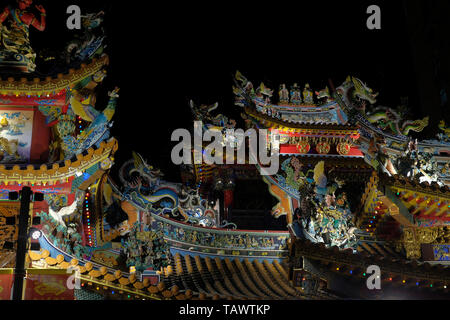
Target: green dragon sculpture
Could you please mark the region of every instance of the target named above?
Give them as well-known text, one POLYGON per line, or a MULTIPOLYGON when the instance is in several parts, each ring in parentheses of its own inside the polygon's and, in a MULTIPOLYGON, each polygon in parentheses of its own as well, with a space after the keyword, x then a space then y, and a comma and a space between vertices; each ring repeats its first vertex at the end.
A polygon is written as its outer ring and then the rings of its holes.
POLYGON ((384 107, 378 107, 370 111, 366 109, 368 102, 371 106, 377 102, 378 93, 376 93, 357 77, 348 76, 343 84, 337 88, 337 92, 341 97, 345 104, 365 116, 370 123, 377 124, 380 129, 392 131, 394 134, 407 136, 411 131, 420 132, 428 125, 429 117, 426 117, 420 120, 413 120, 401 121, 404 116, 405 110, 401 109, 397 112, 390 108, 384 107))
MULTIPOLYGON (((370 88, 364 83, 359 79, 351 76, 351 80, 353 84, 355 89, 353 92, 353 97, 362 100, 367 100, 370 104, 374 104, 377 100, 376 99, 379 94, 380 93, 374 93, 372 89, 370 88)), ((349 81, 350 80, 348 76, 347 81, 349 81)))
POLYGON ((367 102, 374 105, 377 101, 376 99, 380 93, 376 93, 363 82, 359 79, 355 77, 348 76, 343 84, 337 88, 337 91, 346 104, 354 108, 363 114, 364 114, 366 110, 366 106, 367 102))
POLYGON ((438 134, 439 141, 440 140, 446 142, 450 142, 450 129, 448 126, 447 128, 444 120, 441 120, 438 126, 439 129, 444 132, 438 134))
POLYGON ((368 121, 372 123, 377 124, 380 129, 385 130, 389 130, 394 134, 407 136, 411 131, 420 132, 429 124, 429 117, 426 117, 420 120, 407 120, 402 122, 402 117, 404 113, 403 109, 401 108, 399 113, 390 108, 384 107, 379 107, 374 110, 374 112, 367 116, 368 121))

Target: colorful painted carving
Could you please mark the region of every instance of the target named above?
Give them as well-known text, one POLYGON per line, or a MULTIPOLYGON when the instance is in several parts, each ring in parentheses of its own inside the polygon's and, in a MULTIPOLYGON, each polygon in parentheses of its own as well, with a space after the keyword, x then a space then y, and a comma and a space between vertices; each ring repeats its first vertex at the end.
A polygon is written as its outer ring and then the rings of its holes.
POLYGON ((32 4, 33 0, 19 0, 17 7, 7 6, 0 15, 0 35, 1 39, 0 48, 0 67, 19 70, 25 72, 30 72, 34 71, 36 67, 35 62, 36 55, 30 44, 29 35, 29 29, 31 25, 41 32, 46 28, 46 11, 41 4, 34 7, 41 14, 39 19, 32 13, 27 10, 32 4))
MULTIPOLYGON (((330 144, 328 142, 324 141, 323 141, 316 144, 316 151, 320 154, 328 154, 331 148, 330 144)), ((339 153, 339 150, 338 151, 339 153)))
POLYGON ((386 150, 386 143, 384 139, 380 137, 374 137, 367 143, 360 143, 360 149, 364 154, 364 160, 374 168, 375 170, 383 172, 389 175, 395 174, 395 171, 391 170, 392 166, 392 162, 386 150))
POLYGON ((18 111, 13 108, 4 110, 0 114, 0 163, 20 163, 28 161, 30 156, 33 121, 33 111, 18 111))
POLYGON ((271 98, 273 95, 273 90, 265 86, 263 82, 262 81, 260 85, 256 90, 256 97, 260 99, 264 102, 265 105, 270 105, 271 103, 271 98))
POLYGON ((218 104, 217 102, 212 105, 205 105, 195 106, 194 102, 190 99, 190 105, 191 111, 195 119, 195 120, 199 121, 208 122, 213 122, 213 118, 211 114, 211 112, 217 109, 218 108, 218 104))
POLYGON ((290 102, 295 105, 298 105, 302 103, 302 99, 300 89, 297 83, 294 83, 290 91, 290 102))
POLYGON ((347 142, 341 142, 337 144, 336 148, 337 152, 341 155, 345 155, 349 154, 349 153, 351 149, 351 144, 347 142))
POLYGON ((75 256, 81 259, 88 255, 89 249, 82 245, 82 228, 81 217, 77 208, 77 203, 75 200, 70 206, 61 208, 58 212, 53 211, 53 209, 49 209, 49 213, 44 212, 40 212, 39 216, 40 216, 43 226, 41 230, 52 244, 67 253, 75 256))
POLYGON ((253 89, 253 84, 249 81, 238 71, 236 71, 235 78, 236 80, 240 81, 243 88, 246 94, 250 94, 248 95, 253 96, 255 95, 254 87, 253 89))
POLYGON ((328 87, 325 87, 327 88, 315 92, 318 100, 322 102, 322 103, 326 103, 330 101, 331 101, 335 100, 332 98, 328 87))
POLYGON ((298 141, 297 148, 298 152, 302 154, 307 154, 310 150, 310 143, 309 145, 308 141, 303 140, 299 142, 298 141))
POLYGON ((284 181, 285 179, 286 183, 295 190, 298 190, 306 181, 306 175, 302 171, 303 165, 297 157, 292 157, 287 159, 282 163, 281 168, 285 173, 284 181))
POLYGON ((349 107, 353 110, 359 111, 359 113, 371 123, 376 125, 382 130, 388 130, 394 134, 399 135, 407 136, 410 131, 421 132, 428 124, 429 118, 427 117, 421 120, 404 120, 405 106, 401 106, 397 112, 391 108, 379 106, 371 110, 367 107, 367 103, 372 105, 375 104, 378 93, 374 93, 373 90, 357 78, 349 76, 343 84, 337 88, 337 91, 345 105, 349 107))
POLYGON ((203 131, 210 130, 222 133, 222 140, 221 142, 222 146, 230 146, 233 148, 237 148, 241 145, 243 137, 238 136, 234 131, 236 125, 236 121, 234 119, 230 119, 222 114, 214 116, 210 113, 218 108, 218 103, 209 106, 205 105, 195 106, 194 102, 190 99, 190 107, 195 121, 203 121, 203 131))
POLYGON ((367 103, 371 104, 375 104, 378 93, 374 93, 372 89, 370 88, 364 83, 359 79, 354 77, 348 76, 345 82, 340 86, 336 90, 339 94, 343 100, 346 105, 351 107, 365 115, 366 107, 367 103))
POLYGON ((384 107, 377 107, 372 112, 367 114, 367 118, 369 122, 373 123, 383 130, 389 130, 394 134, 407 136, 410 131, 420 132, 427 126, 429 121, 429 117, 425 117, 424 119, 420 120, 410 121, 412 120, 402 121, 404 111, 400 110, 400 114, 390 108, 384 107))
POLYGON ((119 175, 121 181, 125 188, 122 197, 130 201, 139 207, 144 208, 155 214, 160 215, 168 214, 174 218, 178 218, 184 221, 199 225, 213 227, 217 226, 216 213, 208 204, 206 200, 200 197, 197 190, 166 182, 161 179, 164 174, 147 164, 139 154, 133 152, 133 159, 124 163, 120 170, 119 175))
POLYGON ((83 35, 73 40, 66 46, 65 55, 66 55, 65 62, 69 64, 76 62, 85 61, 93 56, 102 54, 105 46, 104 43, 105 37, 103 29, 101 26, 105 12, 101 11, 97 13, 86 14, 81 17, 82 21, 83 35))
POLYGON ((52 206, 49 206, 49 214, 55 221, 61 225, 65 225, 64 224, 63 218, 74 213, 77 209, 78 201, 77 199, 70 205, 71 206, 63 207, 57 211, 53 211, 52 206))
POLYGON ((71 135, 68 134, 62 137, 63 147, 65 158, 70 158, 75 154, 79 153, 83 150, 87 149, 94 145, 99 145, 99 143, 109 138, 109 127, 112 125, 111 120, 115 112, 115 109, 117 104, 119 88, 116 87, 113 91, 108 93, 110 99, 106 108, 94 118, 89 126, 84 129, 82 133, 78 135, 76 139, 71 135))
POLYGON ((83 120, 86 121, 91 122, 99 115, 99 111, 95 110, 95 104, 96 98, 94 90, 98 84, 102 82, 106 76, 106 72, 103 68, 91 76, 84 79, 75 85, 68 93, 68 97, 72 111, 83 120))
POLYGON ((289 93, 288 89, 287 89, 285 84, 281 84, 280 86, 279 95, 279 101, 281 104, 285 104, 289 103, 289 93))
POLYGON ((313 96, 314 98, 313 92, 310 88, 309 84, 307 82, 303 90, 303 100, 305 104, 312 104, 314 103, 313 96))
MULTIPOLYGON (((110 93, 110 101, 102 113, 96 109, 95 87, 106 77, 107 57, 100 62, 96 60, 68 74, 53 75, 49 80, 38 79, 34 82, 4 81, 0 88, 2 106, 16 107, 17 101, 35 107, 47 117, 45 125, 49 126, 51 161, 41 161, 41 167, 3 165, 3 163, 31 163, 23 153, 32 141, 25 141, 27 122, 33 122, 27 113, 16 116, 0 114, 0 170, 2 186, 1 200, 8 200, 8 190, 19 190, 22 184, 31 185, 36 190, 46 190, 45 199, 49 208, 40 214, 44 239, 54 252, 63 254, 67 264, 73 256, 85 263, 89 260, 113 268, 119 268, 113 257, 120 249, 125 256, 125 266, 141 271, 158 271, 170 265, 170 251, 196 255, 209 255, 223 259, 227 257, 284 259, 288 253, 288 245, 296 242, 295 236, 314 243, 324 243, 326 248, 356 249, 358 243, 367 244, 375 237, 372 226, 397 219, 403 223, 397 245, 405 250, 407 259, 421 258, 421 244, 434 245, 435 260, 448 261, 448 190, 439 187, 450 181, 450 161, 448 157, 449 131, 443 120, 439 125, 439 141, 412 141, 406 136, 412 131, 420 132, 428 123, 428 118, 414 121, 403 121, 404 112, 385 107, 371 108, 378 95, 359 79, 350 76, 334 93, 327 87, 316 93, 318 102, 314 105, 314 93, 307 83, 302 92, 296 83, 289 92, 285 83, 278 86, 279 105, 272 104, 273 91, 263 83, 255 90, 252 83, 237 70, 233 90, 236 105, 243 107, 243 117, 248 127, 269 129, 268 141, 286 146, 279 175, 265 177, 271 194, 280 202, 272 210, 273 217, 285 216, 293 231, 292 239, 287 231, 239 231, 235 223, 222 219, 213 199, 217 192, 224 192, 225 203, 230 204, 234 186, 242 179, 256 180, 257 168, 211 166, 209 176, 200 171, 205 167, 191 167, 193 173, 185 184, 166 182, 160 170, 153 168, 137 153, 121 167, 119 174, 120 186, 115 186, 107 176, 118 144, 108 137, 118 98, 118 87, 110 93), (378 172, 371 176, 364 195, 371 199, 352 212, 354 191, 360 187, 359 182, 345 184, 337 178, 344 176, 354 181, 366 179, 372 169, 362 162, 362 156, 378 172), (400 184, 402 189, 388 190, 393 185, 377 185, 378 180, 396 181, 399 175, 407 177, 400 184), (421 182, 430 182, 432 186, 416 184, 416 178, 421 182), (331 169, 325 170, 325 157, 331 169), (113 243, 120 235, 122 241, 113 243), (237 170, 248 171, 237 175, 237 170)), ((1 31, 0 66, 7 65, 10 53, 25 60, 10 65, 28 72, 34 70, 34 53, 28 41, 29 25, 44 29, 46 18, 35 19, 24 10, 31 5, 31 0, 20 0, 18 9, 7 9, 0 15, 1 31)), ((104 48, 103 13, 83 15, 84 36, 66 46, 66 65, 75 65, 101 54, 104 48)), ((221 114, 213 115, 219 104, 197 106, 191 101, 190 106, 195 120, 204 121, 203 130, 210 129, 223 133, 223 145, 237 146, 238 137, 229 134, 237 122, 221 114)), ((339 258, 327 249, 325 260, 339 258)), ((137 289, 142 282, 134 282, 133 286, 137 289)), ((46 13, 41 5, 37 10, 46 13)), ((126 290, 135 290, 129 285, 126 290)))
POLYGON ((444 132, 438 133, 437 138, 438 136, 439 141, 448 142, 450 142, 450 129, 448 126, 447 128, 444 120, 441 120, 439 123, 438 128, 444 132))
POLYGON ((170 255, 168 243, 164 240, 162 230, 152 231, 151 230, 142 232, 143 227, 138 223, 136 223, 131 230, 126 239, 121 242, 124 249, 124 253, 126 256, 126 263, 127 267, 135 266, 136 270, 141 272, 147 269, 160 270, 170 264, 170 255))
MULTIPOLYGON (((419 152, 411 148, 411 144, 409 144, 408 147, 403 156, 396 158, 395 167, 399 173, 404 175, 404 176, 419 180, 419 182, 426 182, 430 183, 435 182, 439 184, 439 185, 443 185, 442 181, 440 181, 440 175, 447 175, 444 164, 443 170, 439 171, 438 164, 434 158, 433 154, 424 152, 419 152)), ((412 145, 417 146, 417 142, 412 145)))
POLYGON ((0 137, 0 162, 16 162, 20 161, 21 158, 18 152, 18 149, 19 143, 18 139, 9 140, 3 137, 0 137))
POLYGON ((337 246, 341 248, 355 248, 357 241, 354 233, 356 229, 352 221, 353 219, 345 192, 341 191, 342 182, 338 181, 329 181, 325 175, 324 162, 322 161, 315 166, 312 178, 308 178, 306 182, 299 188, 300 202, 300 206, 295 213, 295 219, 293 223, 293 229, 297 237, 304 238, 314 242, 324 243, 328 246, 337 246))
MULTIPOLYGON (((450 261, 450 246, 448 245, 434 245, 433 247, 433 251, 435 259, 435 260, 440 261, 450 261)), ((449 240, 450 242, 450 239, 448 239, 449 240)))
MULTIPOLYGON (((246 250, 286 250, 287 240, 289 236, 287 233, 270 235, 257 232, 253 233, 242 231, 236 231, 228 232, 223 229, 207 229, 195 227, 186 227, 173 221, 154 216, 152 220, 151 225, 145 228, 154 232, 162 232, 164 236, 169 242, 174 241, 180 243, 184 243, 188 246, 197 246, 208 247, 210 251, 213 248, 224 250, 237 249, 246 250)), ((243 252, 243 255, 248 255, 248 252, 243 252)), ((198 248, 198 250, 208 250, 202 249, 198 248)))

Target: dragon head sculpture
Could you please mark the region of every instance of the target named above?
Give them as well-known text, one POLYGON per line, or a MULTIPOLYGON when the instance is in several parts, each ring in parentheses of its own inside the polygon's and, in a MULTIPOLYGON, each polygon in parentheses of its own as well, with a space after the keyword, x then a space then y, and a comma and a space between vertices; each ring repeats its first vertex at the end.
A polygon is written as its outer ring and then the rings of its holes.
POLYGON ((131 170, 130 173, 137 172, 141 175, 147 177, 152 182, 156 181, 157 179, 163 175, 159 169, 154 169, 153 166, 147 164, 145 160, 143 159, 141 155, 133 151, 132 153, 134 161, 134 169, 131 170))
POLYGON ((147 164, 145 160, 137 153, 133 151, 133 159, 126 161, 119 171, 119 176, 123 184, 131 188, 136 188, 140 189, 144 186, 150 188, 158 184, 160 179, 164 174, 158 169, 154 169, 153 166, 147 164))
POLYGON ((352 82, 354 86, 353 97, 358 99, 367 101, 371 104, 375 104, 377 101, 376 99, 379 94, 380 93, 374 93, 372 89, 370 88, 358 78, 348 76, 347 80, 352 82))
POLYGON ((338 87, 336 91, 339 95, 345 104, 355 111, 357 111, 362 114, 366 114, 366 107, 368 103, 372 105, 377 102, 376 98, 377 98, 379 94, 375 92, 359 79, 355 77, 348 76, 345 82, 338 87))
POLYGON ((211 114, 211 112, 218 108, 218 102, 215 103, 211 105, 205 105, 195 106, 194 102, 191 99, 189 105, 190 105, 191 111, 196 121, 212 121, 213 117, 211 114))
POLYGON ((331 99, 330 91, 329 90, 328 86, 323 89, 319 91, 316 91, 315 93, 317 97, 317 99, 322 100, 322 99, 327 100, 331 99))

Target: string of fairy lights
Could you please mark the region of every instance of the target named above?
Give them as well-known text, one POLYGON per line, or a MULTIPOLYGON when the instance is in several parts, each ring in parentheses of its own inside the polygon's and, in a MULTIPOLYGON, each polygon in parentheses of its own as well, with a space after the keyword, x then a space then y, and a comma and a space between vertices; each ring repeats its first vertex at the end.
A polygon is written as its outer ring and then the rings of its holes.
MULTIPOLYGON (((135 299, 146 300, 146 299, 139 296, 140 295, 136 295, 132 296, 131 294, 124 293, 124 291, 120 290, 117 292, 114 290, 106 286, 100 287, 101 286, 96 286, 96 291, 100 291, 101 288, 102 290, 102 292, 109 291, 110 291, 111 295, 115 295, 117 294, 120 296, 125 294, 126 295, 128 299, 135 299)), ((86 282, 88 283, 82 282, 81 285, 82 288, 92 287, 94 283, 90 282, 86 282), (87 284, 88 286, 85 285, 87 284)))
POLYGON ((93 234, 92 236, 91 221, 89 203, 90 193, 88 190, 85 195, 85 202, 84 206, 85 216, 87 227, 87 238, 89 246, 92 246, 93 234))
POLYGON ((76 116, 77 128, 77 135, 81 134, 84 130, 83 131, 84 125, 83 121, 84 122, 80 116, 76 116))
MULTIPOLYGON (((421 280, 412 278, 402 275, 400 275, 401 280, 400 282, 401 284, 406 286, 411 284, 416 286, 417 287, 421 286, 422 284, 425 288, 424 284, 428 282, 430 283, 425 285, 427 286, 426 287, 432 288, 436 288, 447 289, 447 284, 448 283, 444 282, 439 285, 437 284, 439 283, 435 283, 430 279, 423 279, 421 280)), ((368 275, 363 271, 358 273, 351 269, 347 271, 345 271, 346 272, 347 272, 351 275, 357 276, 359 273, 364 278, 368 275)), ((389 274, 389 277, 384 277, 384 280, 389 282, 393 282, 394 280, 393 276, 389 274)), ((343 269, 345 268, 337 267, 336 266, 335 271, 339 272, 345 272, 344 271, 343 269)), ((381 276, 377 276, 378 279, 381 276)))
MULTIPOLYGON (((84 203, 83 207, 86 226, 87 235, 86 239, 89 246, 92 246, 95 242, 95 234, 93 226, 91 224, 91 220, 90 200, 91 194, 89 190, 91 188, 89 188, 84 197, 84 203)), ((85 125, 85 121, 79 116, 77 114, 76 119, 76 135, 80 135, 84 130, 85 125)))
POLYGON ((369 223, 366 228, 366 230, 372 237, 375 233, 375 232, 378 221, 384 213, 382 206, 382 202, 381 201, 377 201, 377 203, 375 209, 373 213, 373 216, 369 217, 370 220, 367 222, 369 223))
POLYGON ((2 93, 3 98, 4 97, 11 96, 15 96, 16 98, 20 97, 24 97, 26 96, 27 98, 36 97, 40 98, 43 97, 48 97, 46 98, 58 96, 62 95, 66 93, 65 90, 63 90, 57 93, 54 91, 50 93, 45 94, 33 94, 33 95, 22 93, 14 93, 12 94, 2 93))

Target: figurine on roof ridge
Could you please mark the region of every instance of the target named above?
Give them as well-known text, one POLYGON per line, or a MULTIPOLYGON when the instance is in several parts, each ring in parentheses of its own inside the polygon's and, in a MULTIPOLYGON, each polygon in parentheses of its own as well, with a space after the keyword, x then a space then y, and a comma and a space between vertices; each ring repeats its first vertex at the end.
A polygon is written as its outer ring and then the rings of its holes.
POLYGON ((291 86, 290 97, 290 102, 293 104, 298 105, 302 103, 301 93, 297 83, 294 83, 292 87, 291 86))
POLYGON ((281 104, 285 104, 289 103, 289 91, 287 89, 285 84, 281 84, 280 86, 279 95, 279 101, 281 104))
POLYGON ((306 82, 303 92, 303 100, 305 104, 312 104, 314 103, 313 96, 313 92, 310 88, 310 85, 307 83, 306 82))

